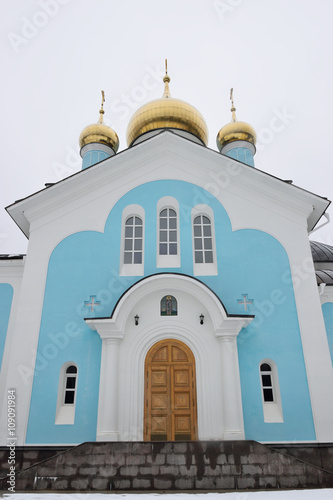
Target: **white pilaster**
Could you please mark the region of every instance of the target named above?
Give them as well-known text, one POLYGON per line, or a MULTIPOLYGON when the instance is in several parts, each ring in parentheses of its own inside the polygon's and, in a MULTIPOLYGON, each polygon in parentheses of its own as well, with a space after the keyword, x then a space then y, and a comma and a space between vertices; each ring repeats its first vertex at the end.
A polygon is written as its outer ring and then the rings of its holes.
POLYGON ((113 319, 95 320, 85 320, 90 327, 98 332, 102 340, 102 352, 99 395, 97 433, 96 438, 97 441, 119 441, 119 348, 123 338, 123 333, 115 328, 113 319))
POLYGON ((241 440, 245 438, 241 394, 241 390, 239 370, 237 342, 237 336, 240 330, 234 331, 228 329, 224 330, 220 329, 216 331, 215 335, 219 342, 220 347, 222 378, 223 406, 223 412, 224 432, 223 439, 228 440, 241 440))

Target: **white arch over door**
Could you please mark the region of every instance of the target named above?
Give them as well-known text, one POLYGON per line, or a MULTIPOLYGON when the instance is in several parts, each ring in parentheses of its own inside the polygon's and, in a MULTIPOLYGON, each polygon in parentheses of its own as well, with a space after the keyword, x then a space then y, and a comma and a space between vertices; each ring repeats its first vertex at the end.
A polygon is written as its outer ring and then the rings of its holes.
POLYGON ((86 319, 87 325, 98 332, 103 341, 102 348, 97 434, 97 440, 113 440, 130 441, 143 440, 144 390, 144 365, 146 356, 149 350, 156 342, 166 339, 180 340, 190 348, 194 355, 196 364, 198 419, 198 436, 199 440, 220 439, 244 439, 244 431, 237 347, 237 334, 253 320, 252 316, 228 316, 223 305, 212 291, 199 280, 179 274, 166 273, 151 276, 140 281, 130 288, 119 300, 110 318, 86 319), (178 300, 178 316, 160 316, 160 299, 166 295, 172 295, 178 300), (200 314, 204 315, 204 323, 200 324, 200 314), (134 316, 139 316, 138 325, 135 324, 134 316))

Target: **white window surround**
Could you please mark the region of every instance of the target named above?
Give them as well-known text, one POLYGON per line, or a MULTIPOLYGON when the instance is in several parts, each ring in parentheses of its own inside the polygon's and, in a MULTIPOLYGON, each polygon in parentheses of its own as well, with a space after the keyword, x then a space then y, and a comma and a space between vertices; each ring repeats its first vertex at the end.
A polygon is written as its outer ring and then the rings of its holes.
POLYGON ((73 425, 75 418, 75 411, 78 381, 78 368, 76 363, 70 361, 65 363, 61 366, 59 380, 56 415, 55 422, 56 425, 73 425), (74 395, 74 402, 71 404, 65 404, 66 383, 68 376, 75 376, 76 379, 74 395), (66 371, 70 366, 74 366, 77 370, 76 374, 67 374, 66 371))
POLYGON ((277 367, 275 362, 270 359, 263 359, 259 364, 259 372, 261 391, 262 402, 263 406, 264 422, 269 423, 284 423, 281 399, 279 385, 277 367), (264 401, 262 374, 270 374, 271 378, 271 385, 273 392, 273 401, 264 401), (261 371, 261 367, 264 363, 270 366, 271 372, 261 371))
POLYGON ((198 276, 211 275, 218 275, 217 263, 216 248, 215 230, 214 217, 214 213, 211 207, 207 205, 201 204, 196 206, 192 209, 191 216, 192 239, 193 259, 193 269, 194 275, 198 276), (194 219, 199 215, 208 217, 210 219, 211 225, 212 253, 213 251, 213 263, 196 263, 195 260, 194 235, 194 219))
POLYGON ((180 267, 181 260, 180 257, 180 240, 179 217, 179 205, 178 201, 174 197, 167 196, 160 199, 157 204, 157 229, 156 233, 157 241, 156 245, 157 251, 157 259, 156 266, 159 268, 167 268, 180 267), (160 212, 167 208, 171 209, 175 211, 177 215, 177 255, 159 255, 160 231, 160 212))
POLYGON ((122 276, 144 276, 144 262, 145 232, 145 212, 142 206, 136 204, 132 204, 125 207, 122 213, 121 230, 120 258, 120 267, 119 274, 122 276), (135 217, 135 216, 140 218, 142 221, 142 264, 125 264, 124 261, 125 239, 125 224, 129 217, 135 217))

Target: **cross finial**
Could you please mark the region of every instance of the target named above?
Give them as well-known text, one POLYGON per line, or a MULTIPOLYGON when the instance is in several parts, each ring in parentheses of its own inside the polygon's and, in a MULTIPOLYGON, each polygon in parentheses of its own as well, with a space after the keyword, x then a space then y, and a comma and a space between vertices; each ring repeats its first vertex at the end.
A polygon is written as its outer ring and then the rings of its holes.
POLYGON ((105 101, 105 95, 104 90, 101 90, 102 97, 101 108, 99 112, 100 112, 99 123, 103 124, 103 114, 105 113, 103 105, 105 101))
POLYGON ((164 75, 163 82, 165 83, 165 87, 163 96, 161 97, 166 98, 172 97, 171 96, 169 88, 170 77, 168 76, 167 69, 167 59, 165 59, 165 77, 164 75))
POLYGON ((104 110, 103 105, 105 101, 105 95, 104 90, 101 90, 102 98, 100 113, 104 114, 104 110))
POLYGON ((233 88, 231 88, 230 91, 230 98, 232 107, 231 108, 232 116, 232 120, 233 122, 237 121, 235 112, 236 110, 235 105, 234 107, 233 92, 233 88))

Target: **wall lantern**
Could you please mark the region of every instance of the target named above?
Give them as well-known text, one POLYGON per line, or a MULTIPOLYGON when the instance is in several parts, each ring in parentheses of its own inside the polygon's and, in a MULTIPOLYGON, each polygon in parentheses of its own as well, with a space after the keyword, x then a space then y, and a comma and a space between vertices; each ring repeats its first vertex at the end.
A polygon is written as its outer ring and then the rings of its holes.
POLYGON ((200 319, 200 324, 203 325, 204 321, 204 315, 202 314, 201 313, 199 317, 200 319))
POLYGON ((136 327, 139 323, 139 316, 136 314, 134 318, 135 322, 136 327))

